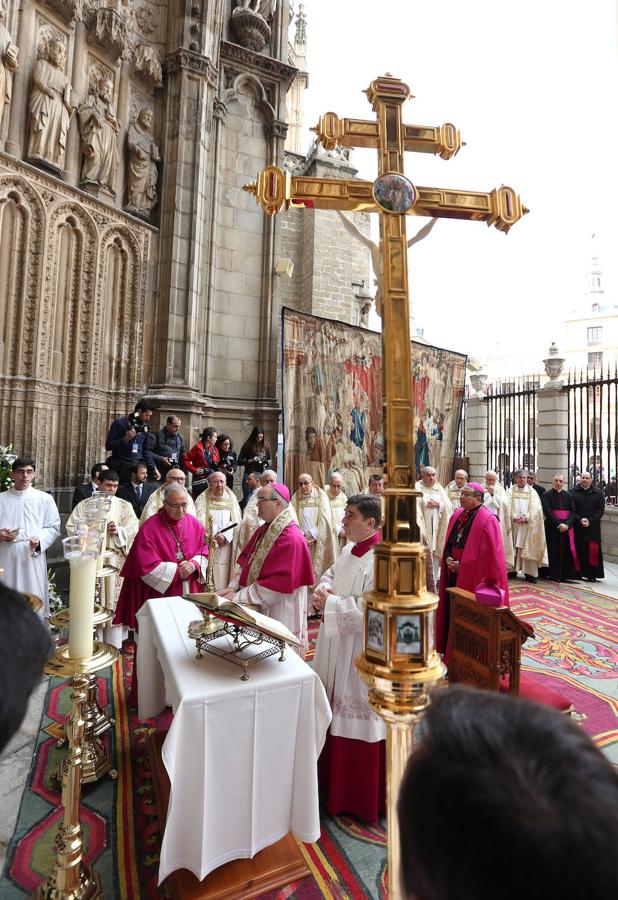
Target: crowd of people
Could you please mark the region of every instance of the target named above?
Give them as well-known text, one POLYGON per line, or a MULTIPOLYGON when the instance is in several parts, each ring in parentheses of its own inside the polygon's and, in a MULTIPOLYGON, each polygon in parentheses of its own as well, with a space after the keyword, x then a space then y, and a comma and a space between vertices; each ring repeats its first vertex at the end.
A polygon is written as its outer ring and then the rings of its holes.
MULTIPOLYGON (((66 531, 74 534, 83 517, 84 504, 97 492, 113 496, 108 516, 105 560, 112 573, 106 578, 102 601, 115 615, 103 638, 121 649, 129 629, 139 630, 139 610, 148 599, 203 591, 209 554, 214 551, 215 590, 223 597, 250 604, 285 624, 299 640, 301 655, 307 646, 309 618, 320 618, 313 666, 326 690, 334 714, 319 765, 319 780, 329 814, 352 813, 372 824, 385 810, 385 725, 367 703, 367 689, 353 666, 364 645, 363 593, 373 588, 374 550, 381 537, 385 477, 380 473, 371 474, 364 492, 346 498, 341 473, 333 472, 325 490, 307 472, 299 474, 293 494, 272 469, 272 454, 262 428, 255 427, 236 456, 230 436, 205 427, 197 444, 187 449, 180 433, 181 418, 170 415, 164 427, 154 434, 147 429, 153 410, 141 401, 130 416, 112 422, 106 445, 112 456, 91 468, 91 482, 76 489, 66 531), (232 489, 236 467, 244 466, 241 504, 232 489)), ((427 586, 439 593, 435 648, 447 654, 449 609, 447 588, 455 585, 473 591, 482 579, 492 579, 501 589, 508 606, 508 579, 521 575, 533 583, 541 574, 560 582, 582 576, 592 582, 604 574, 599 534, 605 499, 586 472, 572 493, 564 489, 564 477, 558 474, 545 492, 532 474, 521 468, 508 488, 501 485, 495 472, 487 471, 483 484, 469 481, 467 472, 458 469, 449 485, 439 485, 433 467, 425 465, 418 483, 417 515, 420 535, 427 548, 427 586)), ((33 487, 35 461, 22 457, 13 464, 13 488, 0 496, 0 559, 8 585, 46 598, 45 551, 60 534, 60 516, 50 495, 33 487)), ((409 771, 400 803, 403 836, 412 825, 411 810, 423 802, 417 788, 418 772, 428 761, 421 755, 409 771), (414 784, 413 800, 404 793, 414 784)), ((439 715, 453 715, 445 699, 429 721, 429 741, 437 740, 439 715)), ((405 884, 421 884, 415 862, 405 884)), ((437 878, 430 868, 421 878, 437 878)))

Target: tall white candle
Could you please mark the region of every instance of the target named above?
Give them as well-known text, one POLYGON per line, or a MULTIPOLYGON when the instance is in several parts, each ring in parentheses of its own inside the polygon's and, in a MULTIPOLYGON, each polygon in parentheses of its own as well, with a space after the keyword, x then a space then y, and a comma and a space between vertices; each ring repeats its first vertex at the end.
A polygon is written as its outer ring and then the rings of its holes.
POLYGON ((83 659, 92 657, 93 647, 93 629, 94 601, 97 559, 93 556, 70 559, 69 621, 69 657, 83 659))

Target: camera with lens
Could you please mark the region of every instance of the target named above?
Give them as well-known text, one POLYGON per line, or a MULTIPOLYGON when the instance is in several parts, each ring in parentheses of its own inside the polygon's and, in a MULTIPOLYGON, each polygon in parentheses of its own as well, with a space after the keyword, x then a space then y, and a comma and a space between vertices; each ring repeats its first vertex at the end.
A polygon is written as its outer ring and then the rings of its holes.
POLYGON ((224 469, 230 474, 237 470, 237 465, 236 460, 234 454, 230 454, 221 458, 219 462, 219 466, 224 469))
POLYGON ((144 423, 139 417, 139 413, 135 412, 131 412, 128 417, 129 423, 129 427, 133 429, 138 433, 147 433, 149 430, 147 423, 144 423))

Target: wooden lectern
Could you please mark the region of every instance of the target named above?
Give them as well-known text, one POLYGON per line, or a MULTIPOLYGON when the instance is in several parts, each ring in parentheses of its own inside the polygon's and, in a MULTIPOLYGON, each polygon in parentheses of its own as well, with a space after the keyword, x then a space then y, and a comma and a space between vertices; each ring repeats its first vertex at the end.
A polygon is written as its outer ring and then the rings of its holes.
POLYGON ((509 608, 488 606, 477 602, 473 593, 455 587, 447 589, 451 598, 448 661, 448 679, 450 683, 461 682, 483 689, 499 691, 502 679, 508 676, 508 693, 519 694, 520 678, 521 646, 530 637, 535 637, 531 626, 516 617, 509 608))

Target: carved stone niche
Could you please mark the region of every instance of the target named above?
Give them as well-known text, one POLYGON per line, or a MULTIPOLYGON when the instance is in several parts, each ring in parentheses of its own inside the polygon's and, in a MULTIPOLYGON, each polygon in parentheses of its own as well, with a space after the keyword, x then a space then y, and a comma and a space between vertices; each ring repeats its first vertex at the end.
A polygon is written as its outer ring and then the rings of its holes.
POLYGON ((155 87, 161 87, 163 83, 163 76, 161 60, 158 51, 151 45, 140 41, 135 48, 133 60, 133 64, 135 72, 141 75, 155 87))
POLYGON ((106 8, 98 8, 89 18, 87 24, 89 34, 88 41, 106 50, 115 61, 120 57, 127 59, 131 51, 131 45, 129 31, 126 20, 123 16, 112 9, 106 8))
POLYGON ((44 4, 54 9, 59 14, 66 24, 70 25, 75 20, 79 21, 83 19, 84 5, 84 0, 43 0, 44 4))
POLYGON ((249 8, 237 6, 232 13, 230 24, 238 43, 243 47, 261 53, 271 38, 271 28, 261 15, 249 8))

